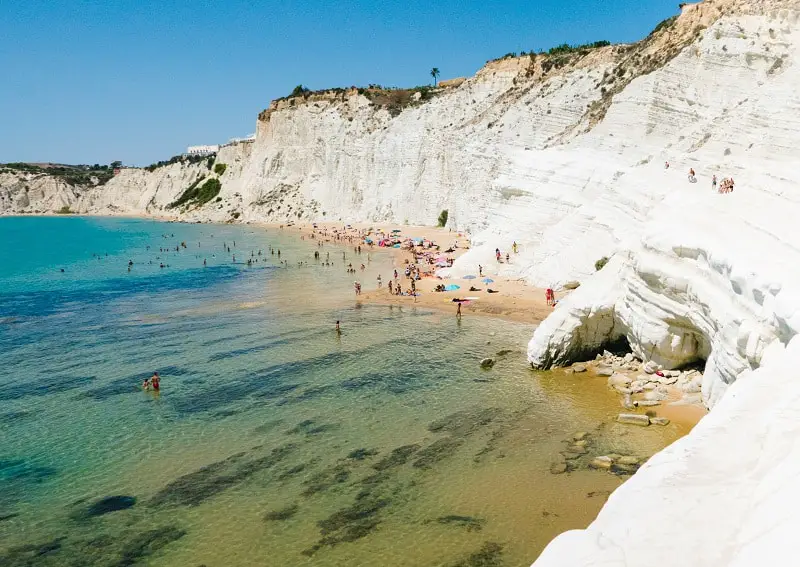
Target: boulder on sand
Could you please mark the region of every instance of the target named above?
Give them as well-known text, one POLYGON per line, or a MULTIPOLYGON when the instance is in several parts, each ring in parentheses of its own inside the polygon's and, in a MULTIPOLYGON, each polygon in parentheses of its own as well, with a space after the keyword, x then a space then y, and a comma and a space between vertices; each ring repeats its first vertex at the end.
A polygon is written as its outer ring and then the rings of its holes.
POLYGON ((646 415, 634 414, 622 413, 618 415, 617 421, 620 423, 636 425, 643 426, 648 426, 650 423, 650 418, 646 415))
POLYGON ((613 464, 613 460, 607 456, 597 456, 587 465, 591 468, 600 469, 610 469, 613 464))

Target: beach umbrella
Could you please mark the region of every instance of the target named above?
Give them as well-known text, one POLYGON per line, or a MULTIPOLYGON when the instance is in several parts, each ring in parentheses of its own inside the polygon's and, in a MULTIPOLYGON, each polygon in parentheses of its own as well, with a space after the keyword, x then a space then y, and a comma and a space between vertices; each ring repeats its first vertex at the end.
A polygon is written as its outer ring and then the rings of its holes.
POLYGON ((462 278, 466 280, 476 279, 476 276, 472 275, 467 275, 462 278))
POLYGON ((484 283, 494 283, 494 280, 488 277, 481 280, 484 283))
POLYGON ((459 286, 455 284, 449 284, 444 287, 445 291, 454 291, 460 289, 460 286, 459 286))

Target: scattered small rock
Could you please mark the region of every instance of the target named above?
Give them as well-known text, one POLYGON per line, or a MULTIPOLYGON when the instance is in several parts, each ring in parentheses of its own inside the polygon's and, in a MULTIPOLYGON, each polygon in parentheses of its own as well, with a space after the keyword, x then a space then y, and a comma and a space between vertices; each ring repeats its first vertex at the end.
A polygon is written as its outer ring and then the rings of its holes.
POLYGON ((572 368, 575 373, 579 373, 586 372, 587 368, 585 364, 581 363, 577 363, 572 366, 572 368))
POLYGON ((613 376, 614 372, 612 368, 608 366, 598 366, 596 371, 596 375, 599 376, 604 377, 608 377, 613 376))
POLYGON ((650 419, 650 423, 657 425, 665 426, 669 424, 670 422, 671 421, 667 418, 661 417, 651 417, 653 418, 648 418, 650 419))
POLYGON ((616 373, 609 377, 607 383, 609 387, 613 388, 618 386, 626 388, 629 387, 633 380, 629 377, 622 374, 616 373))
POLYGON ((645 392, 644 396, 646 401, 662 401, 667 399, 667 395, 661 391, 655 390, 645 392))
POLYGON ((580 431, 582 432, 576 432, 572 437, 573 441, 581 441, 585 439, 585 438, 589 436, 589 432, 580 431))

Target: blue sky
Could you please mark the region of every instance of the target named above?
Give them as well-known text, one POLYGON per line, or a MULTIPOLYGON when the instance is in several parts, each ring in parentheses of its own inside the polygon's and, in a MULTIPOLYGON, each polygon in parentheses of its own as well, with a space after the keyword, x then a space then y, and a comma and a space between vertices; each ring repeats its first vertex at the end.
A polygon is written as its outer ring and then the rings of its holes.
POLYGON ((413 86, 430 82, 429 69, 439 67, 442 79, 473 74, 488 60, 512 51, 545 49, 560 43, 582 43, 604 39, 614 42, 631 42, 646 36, 658 22, 677 13, 676 0, 511 0, 507 1, 407 0, 286 1, 228 0, 162 1, 138 0, 27 0, 4 3, 0 22, 0 161, 49 161, 65 163, 108 163, 117 159, 131 165, 143 165, 181 153, 187 145, 215 143, 254 132, 257 113, 301 83, 313 89, 374 83, 395 86, 413 86))

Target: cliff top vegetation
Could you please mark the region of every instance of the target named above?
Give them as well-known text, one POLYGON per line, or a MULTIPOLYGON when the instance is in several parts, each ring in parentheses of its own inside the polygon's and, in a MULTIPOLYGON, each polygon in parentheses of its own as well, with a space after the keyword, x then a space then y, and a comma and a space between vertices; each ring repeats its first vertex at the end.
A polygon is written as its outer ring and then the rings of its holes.
POLYGON ((68 184, 73 186, 82 185, 104 184, 114 176, 114 167, 121 164, 115 162, 110 165, 102 165, 98 164, 90 165, 83 164, 79 165, 55 164, 46 163, 42 164, 34 163, 14 162, 10 163, 0 164, 0 173, 26 173, 36 175, 49 175, 61 179, 68 184), (92 179, 96 179, 96 184, 92 179))

